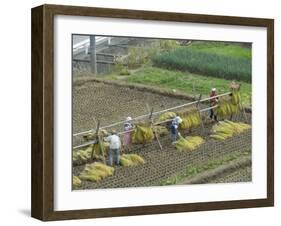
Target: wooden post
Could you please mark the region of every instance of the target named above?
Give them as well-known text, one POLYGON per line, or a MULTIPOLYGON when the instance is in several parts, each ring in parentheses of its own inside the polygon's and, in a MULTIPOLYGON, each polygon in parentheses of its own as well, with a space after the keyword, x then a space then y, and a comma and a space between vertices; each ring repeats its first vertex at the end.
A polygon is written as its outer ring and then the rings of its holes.
MULTIPOLYGON (((98 119, 98 121, 95 134, 96 134, 96 142, 99 143, 99 138, 98 134, 100 125, 100 121, 98 119)), ((92 149, 91 156, 91 160, 93 160, 94 154, 94 144, 92 149)))
MULTIPOLYGON (((158 136, 158 135, 153 129, 153 120, 152 115, 153 117, 153 110, 155 109, 151 108, 150 112, 149 119, 151 123, 151 127, 155 137, 160 148, 161 151, 163 149, 159 139, 158 136)), ((150 105, 146 104, 147 108, 149 108, 149 106, 150 105)))
MULTIPOLYGON (((106 164, 105 154, 104 151, 103 146, 104 145, 100 144, 101 146, 101 150, 103 159, 103 163, 106 164)), ((98 134, 98 142, 102 142, 104 141, 100 141, 100 138, 98 134)))
POLYGON ((202 118, 200 110, 200 105, 201 101, 200 103, 202 96, 202 95, 201 93, 198 99, 198 101, 196 105, 197 110, 198 110, 201 121, 201 126, 203 134, 205 133, 205 128, 202 118))
POLYGON ((96 51, 96 42, 95 37, 96 36, 92 35, 90 37, 90 62, 91 72, 96 75, 97 75, 97 66, 96 51))

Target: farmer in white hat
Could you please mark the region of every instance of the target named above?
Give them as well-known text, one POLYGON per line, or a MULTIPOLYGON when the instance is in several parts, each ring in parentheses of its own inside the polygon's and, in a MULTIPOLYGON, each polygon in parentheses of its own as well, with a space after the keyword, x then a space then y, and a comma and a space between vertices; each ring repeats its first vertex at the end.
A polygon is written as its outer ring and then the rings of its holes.
POLYGON ((178 129, 179 125, 182 121, 181 117, 177 116, 173 118, 171 125, 171 136, 172 142, 175 142, 177 139, 178 133, 178 129))
POLYGON ((121 143, 120 139, 115 130, 112 130, 111 133, 111 135, 105 138, 105 141, 109 142, 109 165, 112 166, 113 166, 114 162, 116 165, 120 165, 120 153, 121 143))
MULTIPOLYGON (((218 97, 215 97, 218 95, 217 92, 216 88, 212 88, 210 94, 210 107, 215 107, 213 106, 217 105, 218 101, 218 97)), ((213 119, 213 117, 215 121, 217 121, 217 117, 214 112, 214 109, 210 109, 210 118, 213 119)))
POLYGON ((133 122, 132 124, 132 119, 131 117, 127 117, 125 122, 124 125, 124 131, 126 132, 123 137, 123 146, 124 150, 125 150, 129 151, 132 141, 131 135, 132 137, 132 131, 131 131, 134 127, 133 122))

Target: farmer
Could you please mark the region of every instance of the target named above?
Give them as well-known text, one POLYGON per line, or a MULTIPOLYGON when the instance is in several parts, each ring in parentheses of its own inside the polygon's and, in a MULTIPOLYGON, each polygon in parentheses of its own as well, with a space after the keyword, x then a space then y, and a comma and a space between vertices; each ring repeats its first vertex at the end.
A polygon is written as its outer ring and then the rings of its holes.
POLYGON ((173 143, 177 140, 178 132, 178 127, 179 125, 182 121, 181 117, 177 116, 173 118, 171 125, 171 138, 173 143))
POLYGON ((113 166, 114 162, 117 165, 121 164, 120 163, 120 151, 121 143, 120 139, 115 130, 112 130, 111 133, 111 135, 105 138, 105 141, 109 142, 109 165, 112 166, 113 166))
MULTIPOLYGON (((210 93, 210 107, 214 107, 216 104, 217 106, 218 101, 218 97, 214 97, 218 95, 216 91, 216 88, 212 88, 211 92, 210 93)), ((215 121, 217 121, 217 117, 214 112, 214 109, 212 109, 214 108, 210 109, 210 118, 213 119, 213 117, 215 121)))
POLYGON ((131 145, 132 139, 131 140, 132 131, 131 131, 134 127, 133 122, 132 124, 132 119, 131 117, 127 117, 125 122, 124 125, 124 131, 126 132, 123 137, 123 146, 125 150, 129 150, 131 145))

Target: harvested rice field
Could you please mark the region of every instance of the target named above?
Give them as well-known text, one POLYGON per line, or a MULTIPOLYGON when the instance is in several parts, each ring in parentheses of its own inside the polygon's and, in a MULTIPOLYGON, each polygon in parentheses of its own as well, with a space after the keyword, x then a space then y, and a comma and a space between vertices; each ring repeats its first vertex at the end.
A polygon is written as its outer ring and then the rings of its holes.
MULTIPOLYGON (((73 134, 83 131, 86 131, 95 128, 96 125, 93 119, 93 117, 101 122, 101 127, 119 121, 125 120, 127 116, 133 117, 149 113, 146 104, 153 107, 155 112, 161 110, 189 102, 185 97, 181 99, 176 97, 166 96, 159 94, 148 92, 144 92, 137 89, 133 89, 125 86, 119 86, 107 84, 100 82, 79 80, 73 83, 73 134)), ((74 140, 73 141, 75 145, 79 140, 74 140)), ((115 129, 123 129, 123 124, 121 127, 115 129)))
MULTIPOLYGON (((205 142, 193 151, 183 152, 178 151, 171 142, 169 134, 159 138, 163 148, 161 151, 156 140, 144 145, 134 145, 129 152, 122 154, 137 154, 145 160, 145 164, 129 167, 115 166, 114 174, 103 179, 97 182, 82 180, 81 186, 76 189, 96 189, 111 188, 134 187, 157 186, 163 185, 164 181, 173 176, 182 174, 189 165, 203 164, 227 155, 238 153, 245 150, 251 150, 251 129, 245 131, 235 136, 229 138, 225 141, 217 140, 210 138, 211 128, 214 123, 207 119, 204 124, 204 134, 201 127, 187 132, 182 135, 195 136, 201 136, 205 142)), ((158 111, 189 102, 188 98, 140 90, 136 88, 121 86, 100 82, 86 80, 73 83, 73 133, 94 129, 96 125, 92 117, 101 121, 101 127, 115 122, 124 120, 128 116, 133 117, 149 113, 146 104, 154 107, 154 111, 158 111)), ((247 166, 236 170, 228 171, 210 179, 206 182, 210 183, 233 182, 233 181, 246 182, 251 181, 251 167, 247 166)), ((251 115, 246 112, 246 119, 244 114, 239 114, 236 118, 237 121, 251 123, 251 115)), ((78 176, 83 170, 86 165, 77 165, 73 167, 73 175, 78 176)), ((79 137, 73 138, 73 145, 79 144, 84 141, 79 137)), ((117 130, 122 129, 122 127, 116 127, 117 130)))

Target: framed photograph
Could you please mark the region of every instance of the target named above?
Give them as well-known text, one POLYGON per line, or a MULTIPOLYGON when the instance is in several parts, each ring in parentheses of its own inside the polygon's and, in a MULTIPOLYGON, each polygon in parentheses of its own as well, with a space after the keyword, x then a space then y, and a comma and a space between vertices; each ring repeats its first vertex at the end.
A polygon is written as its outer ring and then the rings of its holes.
POLYGON ((44 5, 32 8, 32 216, 43 221, 182 212, 274 206, 274 20, 269 19, 160 12, 54 5, 44 5))

